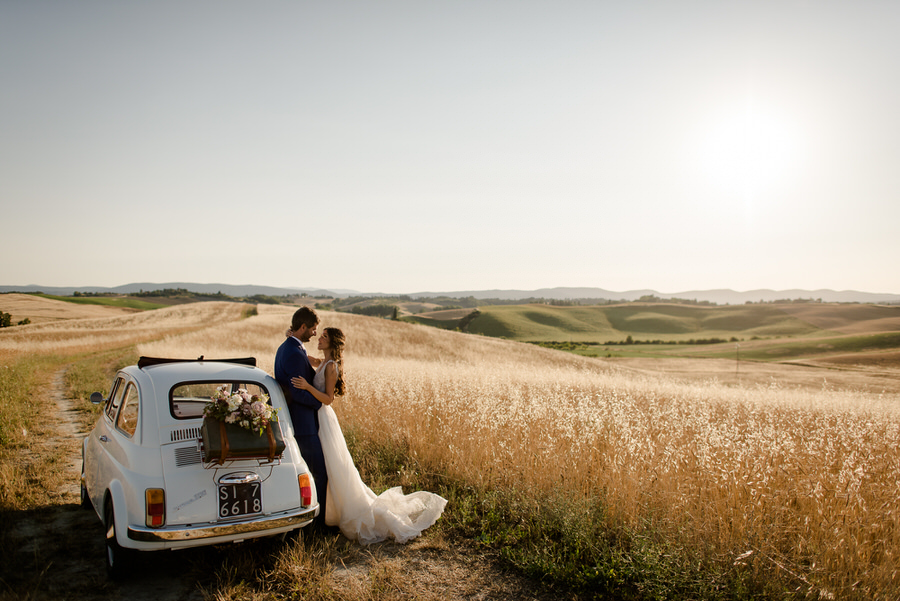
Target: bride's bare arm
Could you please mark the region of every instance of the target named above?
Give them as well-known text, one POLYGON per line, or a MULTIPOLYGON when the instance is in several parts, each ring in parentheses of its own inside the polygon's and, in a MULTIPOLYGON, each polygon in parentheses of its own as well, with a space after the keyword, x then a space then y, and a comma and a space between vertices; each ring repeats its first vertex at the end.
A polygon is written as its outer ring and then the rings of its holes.
POLYGON ((330 405, 334 399, 334 393, 337 377, 336 368, 332 362, 325 367, 325 391, 320 391, 305 379, 301 377, 294 377, 291 381, 293 386, 310 392, 317 400, 326 405, 330 405))

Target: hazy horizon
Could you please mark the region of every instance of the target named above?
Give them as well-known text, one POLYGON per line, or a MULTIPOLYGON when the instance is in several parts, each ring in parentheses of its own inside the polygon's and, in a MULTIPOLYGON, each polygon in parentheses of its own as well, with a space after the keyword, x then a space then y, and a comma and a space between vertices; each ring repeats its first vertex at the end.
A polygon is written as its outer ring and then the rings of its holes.
POLYGON ((101 292, 128 289, 122 294, 130 294, 136 285, 146 292, 175 286, 196 293, 208 293, 223 292, 228 295, 271 294, 275 291, 326 292, 344 296, 363 295, 403 296, 440 295, 475 295, 479 298, 491 298, 495 292, 502 299, 528 298, 530 294, 535 293, 550 298, 566 299, 605 298, 612 300, 636 300, 639 294, 658 294, 665 297, 723 302, 753 302, 780 299, 817 299, 826 302, 893 302, 900 299, 900 294, 887 291, 786 288, 782 289, 770 289, 762 288, 742 290, 719 288, 688 290, 661 290, 650 287, 616 290, 600 287, 572 286, 560 286, 525 289, 492 287, 477 289, 468 288, 464 289, 374 290, 351 288, 327 288, 315 286, 281 287, 258 284, 235 284, 224 282, 187 282, 165 281, 161 282, 131 282, 115 286, 101 286, 85 285, 56 287, 37 284, 9 285, 0 283, 0 294, 19 292, 32 293, 28 288, 35 288, 48 294, 62 293, 71 294, 70 290, 95 291, 101 292), (783 294, 798 294, 784 298, 783 294), (558 292, 560 296, 553 296, 552 292, 558 292), (806 292, 812 296, 803 296, 806 292))
POLYGON ((1 242, 0 281, 23 286, 116 286, 138 281, 253 282, 279 287, 418 291, 551 288, 572 285, 618 291, 649 289, 661 291, 785 289, 899 291, 900 224, 900 36, 900 4, 886 2, 804 1, 742 3, 481 2, 423 3, 409 1, 301 3, 279 0, 258 4, 232 0, 136 3, 97 1, 0 3, 0 195, 6 227, 1 242))

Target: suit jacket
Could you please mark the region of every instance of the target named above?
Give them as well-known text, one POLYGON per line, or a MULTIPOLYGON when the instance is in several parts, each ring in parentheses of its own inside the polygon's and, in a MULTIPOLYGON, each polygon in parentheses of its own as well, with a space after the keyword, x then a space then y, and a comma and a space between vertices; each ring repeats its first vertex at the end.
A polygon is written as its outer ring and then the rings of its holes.
POLYGON ((277 350, 274 366, 275 378, 279 383, 286 395, 291 419, 296 436, 318 435, 318 411, 322 404, 308 391, 295 388, 291 383, 291 378, 297 376, 303 377, 311 384, 315 375, 315 371, 310 364, 305 350, 299 340, 293 337, 287 337, 277 350))

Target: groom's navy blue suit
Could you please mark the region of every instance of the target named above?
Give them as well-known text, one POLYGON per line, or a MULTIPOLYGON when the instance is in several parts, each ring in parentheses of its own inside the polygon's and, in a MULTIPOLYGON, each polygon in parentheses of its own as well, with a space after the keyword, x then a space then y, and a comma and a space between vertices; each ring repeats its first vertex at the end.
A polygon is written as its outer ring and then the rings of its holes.
POLYGON ((327 488, 327 473, 319 435, 318 409, 323 405, 308 391, 296 388, 291 383, 291 378, 297 376, 303 377, 312 385, 315 374, 302 344, 295 337, 287 337, 276 353, 274 368, 275 377, 285 393, 294 430, 295 437, 303 457, 312 474, 315 483, 320 510, 319 522, 323 523, 327 488))

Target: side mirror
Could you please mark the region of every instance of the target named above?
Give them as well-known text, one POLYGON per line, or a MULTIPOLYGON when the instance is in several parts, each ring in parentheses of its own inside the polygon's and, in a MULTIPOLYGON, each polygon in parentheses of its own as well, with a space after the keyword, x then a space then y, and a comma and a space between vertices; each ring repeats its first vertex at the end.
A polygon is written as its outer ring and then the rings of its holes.
POLYGON ((90 402, 96 405, 101 404, 104 400, 102 393, 98 392, 93 392, 90 396, 90 402))

